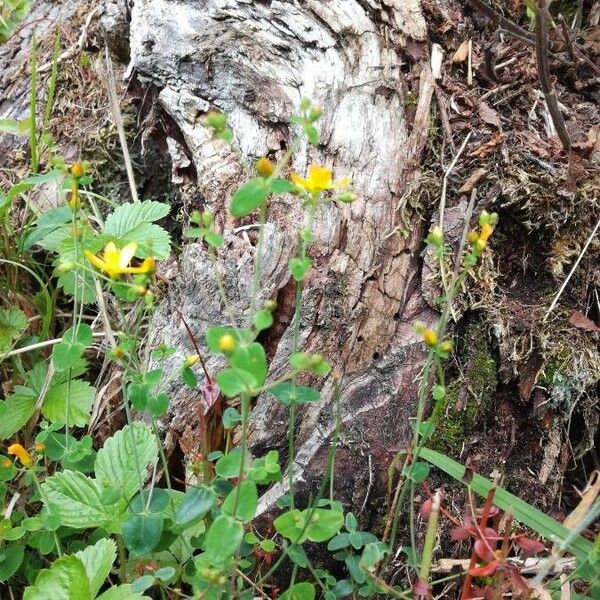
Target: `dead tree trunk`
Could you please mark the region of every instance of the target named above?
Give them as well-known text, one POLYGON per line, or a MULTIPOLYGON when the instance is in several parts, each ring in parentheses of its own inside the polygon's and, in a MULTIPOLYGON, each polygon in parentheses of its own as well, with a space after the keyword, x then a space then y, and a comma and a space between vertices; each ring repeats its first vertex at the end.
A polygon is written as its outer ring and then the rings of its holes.
MULTIPOLYGON (((321 477, 333 426, 333 376, 341 377, 342 438, 337 456, 338 484, 357 507, 364 505, 375 473, 380 477, 394 449, 407 443, 415 402, 415 379, 422 365, 421 345, 412 330, 415 320, 431 321, 434 314, 423 305, 419 284, 419 261, 424 225, 407 207, 407 194, 427 141, 429 109, 434 85, 428 61, 425 24, 418 1, 377 3, 341 0, 333 2, 176 2, 153 0, 134 3, 131 19, 131 68, 140 80, 158 88, 158 102, 179 127, 195 168, 203 206, 214 212, 228 243, 219 263, 234 312, 247 320, 254 248, 250 234, 227 214, 228 199, 246 176, 244 165, 264 155, 279 157, 295 135, 287 122, 304 96, 322 106, 321 143, 316 150, 302 143, 291 167, 301 174, 312 161, 332 167, 338 177, 350 176, 359 199, 348 208, 327 207, 318 214, 312 256, 315 264, 302 296, 301 348, 322 353, 331 361, 333 375, 322 383, 322 402, 298 412, 296 474, 298 481, 321 477), (227 113, 243 158, 239 159, 223 141, 214 141, 200 121, 211 108, 227 113), (399 50, 410 42, 423 56, 405 76, 399 50), (418 98, 416 112, 407 115, 408 95, 418 98)), ((189 244, 168 276, 171 281, 167 297, 153 321, 154 340, 176 345, 184 354, 193 351, 175 311, 180 310, 200 341, 207 326, 226 321, 206 253, 199 245, 189 244)), ((292 197, 269 203, 266 253, 262 275, 263 298, 277 298, 279 307, 267 344, 272 355, 271 378, 285 373, 290 355, 294 284, 286 266, 295 249, 302 218, 297 201, 292 197)), ((285 448, 287 431, 286 409, 265 393, 258 400, 253 413, 251 440, 256 448, 285 448)), ((190 437, 199 424, 200 397, 179 390, 172 406, 171 428, 190 437)), ((263 510, 285 490, 283 483, 266 496, 263 510)), ((242 224, 251 226, 257 218, 249 218, 242 224)))

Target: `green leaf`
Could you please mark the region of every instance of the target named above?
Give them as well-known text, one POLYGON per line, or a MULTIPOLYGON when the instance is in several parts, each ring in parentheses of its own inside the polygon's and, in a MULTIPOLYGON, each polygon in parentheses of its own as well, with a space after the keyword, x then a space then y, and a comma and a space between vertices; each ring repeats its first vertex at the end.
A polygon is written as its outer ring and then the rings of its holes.
POLYGON ((20 337, 27 327, 28 323, 26 316, 20 309, 0 309, 0 353, 9 350, 13 341, 20 337))
POLYGON ((307 257, 295 257, 290 260, 289 264, 290 270, 295 281, 300 281, 304 280, 306 276, 312 265, 312 261, 307 257))
POLYGON ((308 582, 302 582, 294 585, 283 593, 280 597, 281 600, 315 600, 315 590, 314 585, 308 582))
POLYGON ((306 122, 303 127, 305 133, 310 144, 316 147, 319 143, 319 134, 316 128, 312 125, 306 122))
POLYGON ((336 534, 344 524, 344 517, 341 512, 325 509, 317 508, 313 510, 310 509, 304 510, 306 519, 310 518, 309 524, 306 529, 306 536, 310 541, 319 542, 323 542, 328 540, 336 534))
POLYGON ((267 374, 267 361, 265 351, 261 344, 256 341, 247 346, 240 346, 234 352, 231 358, 231 366, 251 374, 254 378, 259 387, 265 382, 267 374))
POLYGON ((303 547, 300 545, 292 544, 288 549, 288 555, 291 560, 300 567, 305 568, 310 564, 310 562, 303 547))
POLYGON ((0 549, 0 582, 6 582, 17 571, 23 561, 24 555, 24 545, 7 545, 0 549))
POLYGON ((429 464, 423 461, 419 461, 407 466, 404 470, 404 475, 411 479, 416 483, 419 483, 423 481, 428 477, 430 470, 429 464))
POLYGON ((225 429, 230 429, 234 428, 237 424, 241 423, 241 414, 236 408, 232 407, 227 407, 223 413, 222 421, 225 429))
POLYGON ((125 499, 129 500, 140 488, 140 482, 145 480, 148 466, 156 462, 158 454, 158 449, 155 437, 149 427, 142 423, 137 422, 126 426, 105 442, 103 447, 98 451, 95 463, 95 474, 100 484, 122 490, 125 499))
POLYGON ((58 507, 63 525, 77 529, 96 527, 101 527, 112 530, 124 507, 123 501, 118 507, 105 505, 102 500, 100 491, 95 481, 76 471, 64 470, 46 478, 42 485, 47 498, 48 502, 58 507))
POLYGON ((68 418, 70 426, 84 427, 88 422, 92 405, 95 395, 96 389, 85 381, 78 379, 74 379, 54 386, 51 386, 48 391, 41 410, 43 416, 47 419, 53 422, 65 422, 65 413, 68 399, 68 418))
POLYGON ((99 596, 96 600, 145 600, 149 597, 136 592, 132 589, 131 584, 124 584, 110 589, 99 596))
POLYGON ((285 193, 291 192, 295 186, 289 181, 285 179, 277 178, 269 181, 269 186, 273 194, 279 195, 285 193))
POLYGON ((316 402, 320 400, 320 392, 313 388, 306 386, 296 386, 291 383, 280 383, 268 389, 268 392, 272 394, 282 404, 286 406, 294 404, 300 404, 316 402))
POLYGON ((146 400, 146 407, 148 411, 153 417, 157 418, 163 415, 167 412, 169 405, 170 400, 168 395, 164 392, 161 392, 155 395, 149 395, 146 400))
POLYGON ((104 583, 110 572, 116 557, 116 545, 114 541, 110 539, 104 538, 99 540, 93 545, 88 546, 83 550, 74 554, 81 560, 86 572, 90 587, 91 597, 94 598, 104 583))
POLYGON ((235 217, 242 217, 247 215, 254 211, 260 204, 266 200, 270 192, 268 185, 262 177, 258 177, 250 180, 239 188, 235 193, 230 204, 230 212, 235 217))
POLYGON ((294 509, 284 513, 275 519, 273 523, 276 531, 285 537, 291 540, 295 544, 302 543, 306 538, 306 533, 302 534, 305 522, 305 516, 299 509, 294 509))
POLYGON ((192 389, 194 389, 197 387, 198 381, 197 377, 193 371, 189 366, 185 365, 181 369, 181 376, 183 381, 186 385, 192 389))
POLYGON ((204 549, 210 559, 213 563, 218 565, 223 563, 235 554, 242 542, 244 530, 241 523, 226 515, 219 515, 211 525, 207 533, 204 545, 204 549))
POLYGON ((37 219, 35 227, 31 229, 24 241, 24 249, 28 250, 35 244, 40 244, 44 243, 44 247, 49 250, 56 251, 58 248, 58 242, 66 236, 66 231, 62 226, 72 220, 72 210, 67 206, 62 206, 48 210, 40 215, 37 219), (57 231, 61 232, 59 234, 60 239, 54 235, 55 243, 45 239, 57 231))
POLYGON ((138 248, 135 255, 142 258, 153 256, 164 259, 168 256, 170 249, 170 236, 163 228, 152 223, 168 215, 170 208, 167 204, 148 200, 142 202, 121 204, 107 218, 105 222, 104 233, 106 235, 121 247, 132 240, 138 243, 138 248))
POLYGON ((66 330, 62 337, 63 341, 80 344, 86 347, 92 344, 93 338, 93 333, 91 327, 87 324, 81 323, 76 327, 72 327, 66 330))
POLYGON ((345 528, 350 532, 356 531, 358 524, 357 520, 354 514, 350 512, 346 514, 345 521, 345 528))
POLYGON ((22 600, 91 600, 90 586, 84 566, 80 559, 75 556, 68 556, 56 560, 49 569, 45 569, 39 572, 35 581, 35 585, 26 588, 22 600))
POLYGON ((74 343, 63 340, 54 346, 52 350, 52 362, 55 369, 58 372, 66 371, 72 367, 81 357, 86 349, 84 345, 76 342, 74 343))
MULTIPOLYGON (((562 542, 571 536, 571 532, 563 525, 501 487, 497 487, 494 497, 494 505, 506 512, 510 512, 515 519, 545 537, 553 541, 562 542)), ((442 470, 458 481, 462 481, 466 470, 465 466, 438 452, 427 448, 422 448, 419 453, 420 458, 428 461, 442 470)), ((568 546, 571 552, 580 560, 586 561, 593 547, 592 543, 580 536, 576 536, 568 546)), ((492 486, 492 482, 477 474, 474 474, 470 484, 474 492, 485 498, 492 486)))
POLYGON ((368 543, 365 547, 361 556, 359 564, 363 570, 373 571, 378 563, 384 558, 385 554, 379 543, 368 543))
POLYGON ((216 474, 220 477, 226 479, 239 476, 241 463, 241 451, 236 448, 225 455, 218 460, 215 466, 216 474))
POLYGON ((345 532, 339 534, 335 536, 328 542, 327 549, 330 551, 336 551, 349 546, 350 545, 349 534, 345 532))
POLYGON ((163 531, 164 523, 164 519, 161 515, 151 514, 141 514, 133 517, 123 523, 122 530, 124 543, 127 548, 133 555, 138 557, 149 554, 155 549, 159 542, 163 531))
POLYGON ((244 523, 251 521, 254 518, 258 502, 258 492, 256 484, 254 482, 246 480, 238 484, 227 496, 221 508, 223 514, 231 516, 244 523))
POLYGON ((175 515, 175 522, 181 525, 186 525, 206 515, 210 509, 214 506, 216 495, 212 489, 205 487, 193 487, 186 492, 180 506, 175 515))
POLYGON ((261 331, 267 329, 271 327, 273 323, 273 316, 271 311, 265 310, 260 310, 255 314, 254 319, 254 325, 257 331, 261 331))
POLYGON ((167 490, 155 487, 150 491, 143 490, 137 493, 130 502, 129 508, 132 513, 137 514, 148 513, 158 514, 162 513, 169 504, 170 500, 170 496, 167 490))
POLYGON ((248 392, 253 389, 258 387, 258 383, 252 374, 240 369, 225 369, 217 375, 216 380, 219 388, 225 396, 232 398, 243 392, 248 392))
POLYGON ((6 439, 12 436, 18 431, 27 423, 34 413, 37 396, 28 387, 20 386, 15 386, 13 393, 9 396, 4 401, 0 401, 0 439, 6 439))

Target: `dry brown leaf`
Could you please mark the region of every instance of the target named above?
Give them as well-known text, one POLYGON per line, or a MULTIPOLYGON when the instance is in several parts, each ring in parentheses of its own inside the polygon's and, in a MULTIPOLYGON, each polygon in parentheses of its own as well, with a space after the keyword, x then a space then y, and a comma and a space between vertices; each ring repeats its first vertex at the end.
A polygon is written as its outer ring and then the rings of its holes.
POLYGON ((475 186, 478 185, 481 180, 485 178, 488 173, 486 169, 482 168, 476 168, 466 180, 458 191, 462 194, 466 193, 470 193, 475 186))
POLYGON ((489 124, 494 126, 500 130, 502 129, 500 118, 498 113, 493 109, 485 102, 480 102, 478 111, 480 116, 485 123, 489 124))
POLYGON ((454 54, 452 58, 452 62, 456 64, 461 63, 465 61, 468 55, 469 41, 467 39, 463 41, 454 54))
POLYGON ((506 134, 500 132, 493 134, 491 138, 486 142, 470 152, 469 152, 468 156, 473 157, 485 158, 494 152, 497 146, 499 146, 506 137, 506 134))
POLYGON ((573 311, 571 315, 568 323, 579 329, 586 331, 596 332, 600 332, 600 327, 581 312, 579 311, 573 311))

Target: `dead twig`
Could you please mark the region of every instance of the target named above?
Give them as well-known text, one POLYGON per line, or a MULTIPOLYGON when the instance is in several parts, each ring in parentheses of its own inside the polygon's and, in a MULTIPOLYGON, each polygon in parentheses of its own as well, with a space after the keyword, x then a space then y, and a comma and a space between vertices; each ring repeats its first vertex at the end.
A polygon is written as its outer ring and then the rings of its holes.
POLYGON ((564 148, 569 153, 571 149, 571 140, 562 115, 551 79, 548 58, 548 42, 547 33, 548 23, 551 19, 548 9, 547 0, 538 0, 537 5, 537 10, 535 22, 536 46, 536 55, 539 80, 553 124, 564 148))

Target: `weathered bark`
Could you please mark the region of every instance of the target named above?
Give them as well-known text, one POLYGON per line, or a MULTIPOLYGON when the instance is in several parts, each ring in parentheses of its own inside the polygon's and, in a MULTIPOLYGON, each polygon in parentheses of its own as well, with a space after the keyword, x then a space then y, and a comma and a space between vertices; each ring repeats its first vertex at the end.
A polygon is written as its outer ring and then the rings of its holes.
MULTIPOLYGON (((241 160, 222 141, 213 141, 200 119, 212 108, 227 113, 243 158, 249 162, 263 155, 279 157, 295 135, 287 123, 303 96, 309 97, 323 108, 320 146, 314 150, 302 142, 291 167, 301 174, 312 161, 332 167, 337 177, 350 176, 359 199, 349 207, 328 206, 318 213, 311 255, 315 264, 302 296, 301 349, 323 352, 342 381, 341 407, 344 425, 338 458, 344 495, 361 507, 372 473, 382 474, 393 449, 405 444, 410 435, 409 419, 414 414, 415 380, 423 357, 412 327, 416 318, 431 322, 433 315, 421 303, 418 268, 423 226, 414 214, 410 222, 400 222, 403 195, 416 171, 425 144, 433 81, 426 59, 409 75, 419 99, 414 124, 409 123, 405 109, 409 81, 400 71, 402 46, 424 40, 426 27, 417 2, 361 2, 342 0, 327 3, 177 2, 154 0, 135 3, 132 10, 131 67, 138 78, 159 88, 158 100, 180 129, 195 167, 206 208, 216 213, 218 228, 225 234, 227 245, 218 262, 239 325, 247 319, 254 247, 247 233, 227 213, 228 198, 247 175, 241 160)), ((208 325, 227 322, 205 251, 193 243, 184 249, 178 265, 166 274, 171 280, 167 297, 153 321, 154 340, 176 345, 184 355, 192 349, 174 310, 179 309, 200 341, 208 325)), ((280 300, 273 334, 268 339, 272 358, 270 378, 285 374, 291 351, 291 316, 294 285, 286 265, 294 252, 303 217, 296 198, 290 197, 269 203, 265 262, 262 269, 261 296, 280 300)), ((322 382, 322 402, 299 411, 297 431, 298 454, 294 466, 298 480, 320 476, 333 425, 333 376, 322 382)), ((286 447, 287 411, 266 393, 258 399, 252 418, 251 442, 257 449, 286 447)), ((200 397, 176 389, 169 424, 181 433, 199 426, 200 397)), ((263 509, 286 489, 283 484, 268 494, 263 509)), ((216 370, 216 362, 209 360, 209 369, 216 370)))

